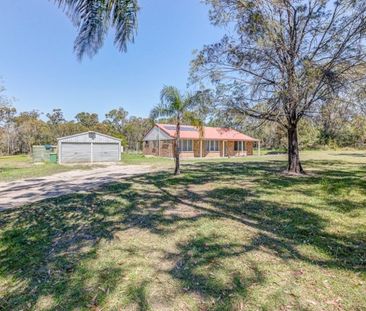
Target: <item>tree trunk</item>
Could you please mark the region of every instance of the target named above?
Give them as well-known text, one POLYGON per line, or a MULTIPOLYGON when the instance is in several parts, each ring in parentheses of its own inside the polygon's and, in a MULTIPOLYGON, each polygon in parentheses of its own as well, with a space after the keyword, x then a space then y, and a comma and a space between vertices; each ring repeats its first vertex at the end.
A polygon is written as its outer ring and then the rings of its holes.
POLYGON ((300 161, 299 152, 298 140, 297 129, 297 124, 293 125, 289 125, 291 126, 288 128, 288 167, 287 169, 288 173, 293 174, 305 174, 300 161))
POLYGON ((177 118, 176 132, 175 151, 175 168, 174 175, 179 175, 180 173, 180 117, 177 118))

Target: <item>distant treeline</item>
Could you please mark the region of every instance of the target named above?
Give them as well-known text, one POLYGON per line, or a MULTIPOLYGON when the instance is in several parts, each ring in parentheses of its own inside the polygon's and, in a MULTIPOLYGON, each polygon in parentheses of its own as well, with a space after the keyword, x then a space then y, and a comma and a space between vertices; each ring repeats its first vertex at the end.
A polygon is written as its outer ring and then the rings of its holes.
POLYGON ((58 137, 66 136, 85 131, 95 131, 117 137, 121 139, 124 146, 131 150, 137 150, 139 147, 139 143, 152 124, 151 120, 147 118, 141 118, 132 116, 128 118, 128 113, 122 108, 113 109, 105 115, 104 119, 100 120, 98 114, 85 112, 81 112, 76 115, 74 120, 66 120, 61 109, 55 109, 50 113, 45 114, 46 118, 41 118, 41 114, 39 111, 19 112, 3 98, 0 104, 0 154, 5 155, 9 155, 21 153, 29 153, 33 145, 56 144, 58 137))
MULTIPOLYGON (((54 109, 49 113, 43 114, 38 111, 18 112, 8 99, 0 96, 0 154, 7 155, 22 153, 29 153, 33 145, 56 144, 57 138, 89 130, 111 135, 120 138, 125 148, 129 150, 140 150, 143 137, 153 124, 153 119, 129 116, 127 111, 120 107, 109 111, 101 121, 97 113, 81 112, 76 115, 74 120, 66 120, 61 109, 54 109)), ((299 124, 299 138, 301 148, 320 148, 327 147, 332 148, 341 147, 366 148, 366 112, 351 103, 337 103, 325 103, 317 115, 309 116, 302 119, 299 124)), ((265 122, 228 111, 221 111, 213 109, 207 109, 204 114, 199 111, 193 113, 205 120, 206 125, 210 126, 231 127, 261 140, 262 146, 271 149, 287 149, 287 137, 286 130, 276 123, 272 122, 265 122)), ((159 122, 174 123, 174 118, 161 120, 159 122)), ((189 124, 191 121, 183 119, 183 123, 189 124)))
MULTIPOLYGON (((298 127, 299 135, 300 148, 341 148, 345 147, 356 148, 366 148, 366 105, 352 104, 354 103, 325 102, 320 108, 317 114, 305 116, 300 122, 298 127)), ((261 139, 262 146, 271 149, 287 149, 287 135, 286 130, 277 123, 260 120, 229 112, 225 113, 221 111, 214 114, 209 123, 213 126, 231 126, 247 134, 255 137, 261 139)))

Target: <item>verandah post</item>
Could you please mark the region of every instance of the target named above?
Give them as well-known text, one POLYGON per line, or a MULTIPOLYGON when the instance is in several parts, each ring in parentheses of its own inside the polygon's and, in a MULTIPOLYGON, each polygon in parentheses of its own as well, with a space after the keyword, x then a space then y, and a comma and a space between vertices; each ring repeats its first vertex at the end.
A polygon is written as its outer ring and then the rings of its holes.
POLYGON ((160 156, 160 128, 158 128, 158 156, 160 156))

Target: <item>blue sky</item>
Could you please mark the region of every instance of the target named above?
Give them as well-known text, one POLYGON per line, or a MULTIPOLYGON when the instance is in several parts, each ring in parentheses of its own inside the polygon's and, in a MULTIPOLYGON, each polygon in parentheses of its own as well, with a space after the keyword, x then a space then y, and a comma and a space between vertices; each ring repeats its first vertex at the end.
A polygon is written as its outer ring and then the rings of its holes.
POLYGON ((221 31, 210 24, 208 18, 208 7, 196 0, 140 0, 139 29, 135 44, 130 44, 127 53, 119 53, 113 45, 111 36, 95 57, 91 59, 86 58, 80 63, 73 52, 73 42, 77 31, 61 10, 48 0, 13 0, 0 2, 0 75, 6 90, 6 95, 17 98, 14 104, 18 111, 28 111, 33 109, 48 112, 55 108, 62 108, 67 119, 72 119, 79 111, 97 112, 102 120, 105 113, 114 108, 121 106, 132 115, 147 116, 151 108, 159 99, 159 93, 163 85, 174 85, 185 91, 188 76, 189 64, 194 49, 199 49, 204 45, 215 41, 221 37, 221 31))

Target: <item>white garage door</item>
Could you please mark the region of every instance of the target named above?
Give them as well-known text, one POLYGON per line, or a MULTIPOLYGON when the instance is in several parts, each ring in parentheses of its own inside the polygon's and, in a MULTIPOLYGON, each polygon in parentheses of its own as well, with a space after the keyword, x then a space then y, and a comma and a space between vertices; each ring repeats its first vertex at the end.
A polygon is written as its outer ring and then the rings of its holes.
POLYGON ((62 143, 61 146, 61 162, 64 163, 89 163, 91 160, 91 144, 89 143, 62 143))
POLYGON ((114 162, 119 160, 119 144, 111 143, 94 143, 93 146, 93 162, 114 162))

